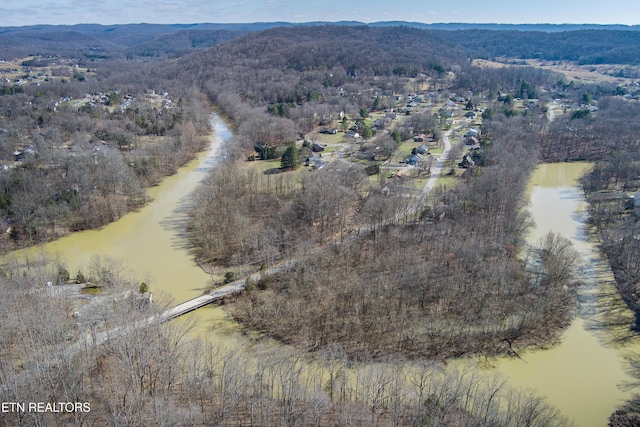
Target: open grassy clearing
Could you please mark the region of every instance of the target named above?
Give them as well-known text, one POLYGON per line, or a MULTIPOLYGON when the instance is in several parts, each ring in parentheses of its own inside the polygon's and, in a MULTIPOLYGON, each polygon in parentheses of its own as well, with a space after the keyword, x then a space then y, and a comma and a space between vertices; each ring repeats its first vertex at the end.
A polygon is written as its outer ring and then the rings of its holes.
POLYGON ((635 79, 620 77, 615 75, 620 69, 635 68, 640 68, 627 65, 606 64, 598 65, 580 65, 567 61, 549 61, 530 59, 513 63, 513 60, 505 59, 504 62, 492 61, 481 59, 477 59, 473 61, 473 65, 488 68, 515 66, 519 65, 524 66, 534 66, 563 74, 569 80, 575 80, 582 81, 586 83, 601 83, 605 82, 623 85, 628 85, 633 83, 635 79))
POLYGON ((344 133, 340 132, 333 134, 326 134, 315 131, 308 135, 306 139, 310 141, 328 144, 336 144, 344 142, 344 133))
POLYGON ((527 64, 556 72, 562 73, 571 80, 580 80, 589 83, 600 83, 604 82, 613 83, 624 85, 632 84, 636 79, 615 76, 620 71, 618 70, 631 68, 636 69, 640 68, 636 66, 610 64, 594 65, 580 65, 566 61, 556 61, 526 60, 527 64))
POLYGON ((250 161, 244 162, 245 167, 249 169, 250 168, 255 170, 261 173, 268 173, 268 171, 272 171, 275 169, 279 169, 281 165, 281 159, 271 159, 269 160, 260 160, 250 161))

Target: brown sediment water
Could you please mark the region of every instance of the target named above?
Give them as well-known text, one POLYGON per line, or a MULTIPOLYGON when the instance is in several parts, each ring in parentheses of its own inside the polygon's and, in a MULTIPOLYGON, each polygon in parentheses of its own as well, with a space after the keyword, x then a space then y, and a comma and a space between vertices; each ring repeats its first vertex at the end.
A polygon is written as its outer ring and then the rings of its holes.
POLYGON ((563 334, 559 344, 549 349, 529 351, 522 353, 520 358, 501 358, 495 362, 495 369, 506 376, 511 386, 531 388, 578 425, 583 427, 607 425, 607 418, 631 396, 631 391, 624 386, 632 380, 625 368, 625 357, 631 351, 640 351, 640 342, 629 328, 633 321, 633 314, 615 294, 613 286, 613 275, 606 260, 601 256, 594 238, 590 233, 587 226, 586 202, 576 180, 590 167, 590 163, 541 164, 536 170, 530 183, 530 209, 535 225, 529 236, 529 243, 534 244, 550 231, 556 232, 569 239, 580 254, 581 261, 579 279, 583 283, 579 292, 580 306, 577 316, 563 334), (608 322, 608 314, 614 311, 619 316, 615 322, 608 322))
POLYGON ((213 130, 210 147, 195 159, 180 169, 176 174, 165 179, 157 186, 150 189, 148 193, 152 201, 137 211, 127 214, 118 220, 99 229, 77 232, 43 245, 14 253, 18 257, 40 253, 60 259, 67 267, 73 277, 78 270, 87 269, 95 256, 112 258, 129 268, 135 277, 149 282, 151 292, 166 293, 178 302, 198 296, 211 281, 210 276, 197 266, 187 244, 184 228, 190 197, 197 186, 217 161, 222 141, 230 136, 230 130, 220 117, 214 114, 210 117, 213 130))

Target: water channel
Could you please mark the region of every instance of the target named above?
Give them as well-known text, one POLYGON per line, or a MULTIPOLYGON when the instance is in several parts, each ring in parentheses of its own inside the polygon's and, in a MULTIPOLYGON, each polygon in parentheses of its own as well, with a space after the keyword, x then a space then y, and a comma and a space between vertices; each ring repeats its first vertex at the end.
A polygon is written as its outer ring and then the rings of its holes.
POLYGON ((535 224, 529 237, 529 242, 534 243, 551 230, 571 240, 581 257, 581 268, 579 279, 583 284, 579 291, 580 306, 578 315, 564 333, 560 344, 549 349, 527 352, 521 355, 523 359, 501 359, 496 364, 496 368, 509 379, 509 383, 517 387, 527 387, 544 396, 565 415, 573 419, 578 427, 605 426, 609 415, 630 397, 630 390, 624 386, 632 381, 625 369, 625 358, 631 350, 640 351, 640 342, 629 329, 634 317, 614 291, 613 284, 614 279, 606 260, 601 257, 596 243, 585 225, 587 219, 586 206, 581 190, 577 186, 577 180, 589 167, 589 163, 558 163, 539 165, 530 182, 530 211, 535 224), (613 319, 608 315, 614 312, 620 317, 613 319))
MULTIPOLYGON (((610 288, 611 275, 584 228, 585 214, 581 195, 576 186, 576 180, 589 165, 574 163, 545 165, 538 168, 531 182, 531 211, 536 224, 530 240, 535 241, 549 230, 558 232, 573 241, 583 258, 582 280, 586 283, 580 293, 582 302, 578 317, 565 332, 560 344, 550 349, 523 353, 521 359, 501 359, 493 361, 487 370, 504 374, 514 386, 531 388, 548 399, 579 426, 603 426, 611 412, 618 408, 631 393, 621 388, 624 383, 633 380, 624 372, 624 355, 633 347, 640 348, 637 344, 617 345, 612 337, 630 337, 627 325, 614 330, 605 325, 596 291, 603 285, 610 288)), ((231 136, 231 132, 219 115, 213 114, 211 120, 214 133, 209 150, 149 191, 153 201, 139 211, 131 213, 114 223, 97 230, 78 232, 38 248, 30 249, 31 254, 42 250, 45 254, 64 260, 72 274, 88 265, 96 255, 119 259, 139 277, 150 283, 154 296, 164 293, 179 302, 198 296, 211 283, 211 277, 197 266, 188 248, 183 229, 190 194, 218 160, 217 156, 223 141, 231 136)), ((233 340, 237 326, 220 307, 211 306, 194 312, 200 334, 206 332, 209 339, 233 340)))

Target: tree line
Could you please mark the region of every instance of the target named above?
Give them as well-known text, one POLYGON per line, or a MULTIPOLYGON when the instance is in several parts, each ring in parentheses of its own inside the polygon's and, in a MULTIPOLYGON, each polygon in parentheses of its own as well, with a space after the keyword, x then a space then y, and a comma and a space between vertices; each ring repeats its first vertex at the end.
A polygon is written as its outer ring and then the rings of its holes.
POLYGON ((631 30, 610 30, 588 29, 572 31, 547 32, 541 31, 519 31, 515 30, 497 31, 473 29, 459 31, 443 32, 454 42, 474 53, 476 56, 490 59, 502 57, 518 59, 539 59, 559 61, 571 61, 580 64, 627 64, 636 65, 640 64, 640 56, 636 47, 640 36, 640 32, 631 30))
MULTIPOLYGON (((116 59, 120 58, 162 60, 168 57, 180 56, 240 37, 246 34, 260 32, 274 27, 303 28, 318 26, 323 23, 297 24, 281 23, 224 24, 207 23, 178 25, 131 24, 127 25, 77 25, 13 27, 4 27, 0 36, 0 44, 5 60, 36 54, 45 55, 63 55, 89 60, 116 59)), ((424 34, 450 41, 459 50, 470 56, 488 58, 506 57, 515 59, 536 58, 551 60, 568 60, 586 64, 638 64, 637 46, 639 33, 634 26, 552 25, 435 24, 426 24, 403 22, 383 22, 367 24, 359 22, 323 25, 337 28, 349 27, 370 30, 381 28, 392 28, 411 37, 424 34)))

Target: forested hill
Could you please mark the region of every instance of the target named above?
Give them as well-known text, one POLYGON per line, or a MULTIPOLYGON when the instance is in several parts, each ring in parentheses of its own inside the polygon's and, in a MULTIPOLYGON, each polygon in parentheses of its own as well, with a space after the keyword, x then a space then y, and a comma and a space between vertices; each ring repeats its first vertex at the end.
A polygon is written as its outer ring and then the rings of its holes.
POLYGON ((343 67, 347 73, 353 77, 359 72, 382 75, 419 73, 434 67, 439 68, 437 63, 449 59, 457 61, 466 57, 466 51, 445 38, 442 34, 406 27, 389 27, 373 28, 366 26, 342 26, 325 25, 310 27, 282 27, 249 34, 242 38, 195 55, 191 58, 185 58, 184 67, 234 66, 242 63, 250 65, 253 69, 264 68, 293 69, 300 72, 319 68, 330 69, 334 67, 343 67))
POLYGON ((488 58, 502 57, 528 59, 536 58, 548 60, 563 60, 574 61, 580 64, 625 64, 636 65, 640 64, 640 31, 600 30, 584 30, 560 32, 522 31, 466 30, 447 32, 448 36, 451 40, 468 49, 478 56, 488 58))
MULTIPOLYGON (((113 25, 84 24, 72 25, 44 25, 13 27, 0 27, 0 60, 7 60, 34 54, 45 55, 73 56, 92 59, 133 57, 158 58, 175 57, 253 32, 257 32, 275 27, 312 26, 324 23, 295 24, 284 22, 219 24, 215 23, 185 24, 135 24, 113 25)), ((365 25, 361 22, 340 22, 331 25, 365 25)))
POLYGON ((521 58, 535 58, 555 60, 571 60, 586 64, 608 63, 629 64, 640 64, 640 26, 564 24, 560 25, 542 24, 511 25, 503 24, 466 24, 462 23, 430 24, 396 21, 365 24, 360 22, 347 21, 335 23, 315 22, 299 24, 284 22, 234 24, 178 24, 174 25, 156 24, 101 25, 91 24, 51 26, 47 25, 16 27, 0 27, 0 60, 8 60, 34 54, 73 57, 86 60, 126 58, 161 59, 180 56, 252 33, 280 27, 297 28, 321 26, 363 28, 393 27, 408 33, 412 28, 428 31, 452 44, 469 50, 472 56, 490 58, 500 57, 521 58))
POLYGON ((491 30, 495 31, 552 32, 562 32, 584 30, 609 30, 632 31, 640 30, 640 25, 629 26, 625 25, 576 24, 509 24, 487 23, 436 23, 428 24, 416 22, 394 21, 383 21, 367 24, 370 26, 409 26, 422 29, 455 31, 462 30, 491 30))
POLYGON ((178 56, 228 40, 238 37, 248 32, 244 26, 234 27, 227 29, 212 28, 203 25, 189 26, 155 25, 138 24, 109 26, 93 25, 53 26, 9 27, 0 28, 0 60, 9 60, 31 55, 75 57, 79 59, 117 59, 137 57, 161 59, 178 56))

